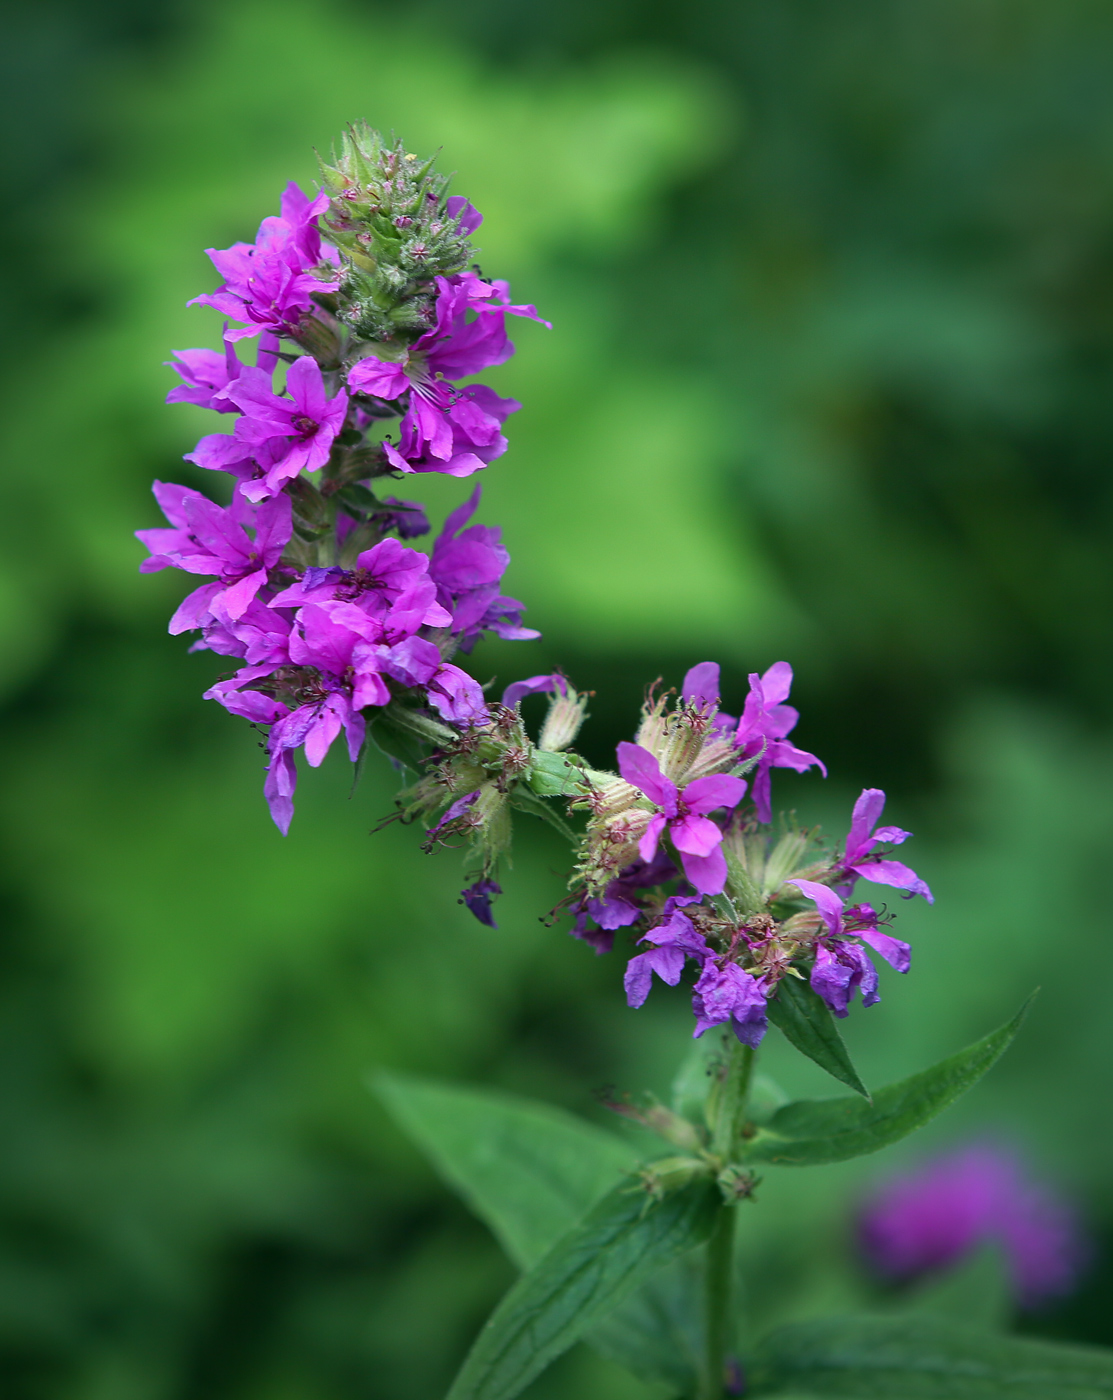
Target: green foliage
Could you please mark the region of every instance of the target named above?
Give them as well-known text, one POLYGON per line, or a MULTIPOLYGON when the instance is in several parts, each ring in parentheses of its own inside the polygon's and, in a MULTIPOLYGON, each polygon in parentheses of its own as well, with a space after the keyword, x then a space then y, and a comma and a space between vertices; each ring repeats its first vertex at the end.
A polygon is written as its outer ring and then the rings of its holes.
POLYGON ((970 1046, 930 1068, 878 1091, 870 1101, 853 1098, 791 1103, 778 1110, 765 1126, 759 1127, 747 1148, 747 1161, 798 1166, 839 1162, 876 1151, 897 1141, 924 1125, 975 1084, 996 1062, 1015 1038, 1031 1004, 1031 997, 1009 1022, 970 1046))
POLYGON ((637 1164, 637 1153, 622 1139, 541 1102, 404 1075, 383 1073, 376 1078, 377 1090, 399 1122, 430 1158, 442 1176, 492 1229, 512 1260, 521 1268, 529 1269, 613 1186, 620 1175, 631 1172, 637 1164))
POLYGON ((838 1080, 869 1100, 869 1094, 856 1071, 830 1011, 822 1000, 807 984, 787 976, 780 983, 775 997, 768 1004, 769 1020, 778 1027, 793 1046, 838 1080))
POLYGON ((659 1269, 708 1238, 721 1203, 715 1186, 704 1179, 654 1200, 641 1186, 626 1184, 611 1192, 532 1269, 515 1284, 482 1330, 450 1392, 449 1400, 512 1400, 530 1381, 659 1269))
POLYGON ((888 1318, 852 1316, 798 1324, 778 1330, 762 1345, 748 1378, 753 1396, 787 1394, 795 1398, 837 1396, 855 1400, 1104 1400, 1113 1394, 1113 1351, 1070 1347, 1002 1336, 927 1317, 888 1318))

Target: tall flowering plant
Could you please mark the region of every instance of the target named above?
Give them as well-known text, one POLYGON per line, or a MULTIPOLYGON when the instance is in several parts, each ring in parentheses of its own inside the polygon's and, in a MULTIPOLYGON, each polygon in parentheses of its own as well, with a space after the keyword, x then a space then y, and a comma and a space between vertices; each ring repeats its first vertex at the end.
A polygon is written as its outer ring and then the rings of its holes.
POLYGON ((569 844, 569 894, 554 913, 598 955, 625 946, 627 1003, 640 1008, 657 982, 690 984, 694 1037, 670 1104, 625 1098, 610 1105, 658 1134, 663 1147, 638 1161, 627 1139, 525 1102, 393 1075, 380 1082, 385 1101, 496 1232, 523 1272, 477 1340, 451 1390, 451 1400, 509 1400, 580 1337, 678 1394, 712 1400, 727 1394, 1011 1395, 1008 1368, 1041 1365, 1048 1376, 1088 1376, 1092 1393, 1113 1394, 1110 1359, 890 1318, 794 1325, 762 1340, 749 1335, 735 1305, 734 1220, 765 1166, 801 1167, 845 1160, 894 1143, 938 1113, 989 1069, 1017 1033, 1023 1014, 931 1069, 871 1094, 856 1072, 836 1021, 879 1000, 878 958, 904 974, 911 955, 877 893, 933 900, 927 884, 894 853, 910 833, 882 822, 885 793, 866 788, 836 842, 773 815, 773 771, 826 769, 792 739, 797 723, 786 661, 752 675, 736 715, 725 709, 715 662, 694 665, 678 694, 652 687, 631 740, 619 744, 613 771, 593 768, 573 750, 587 704, 563 674, 531 676, 494 695, 467 669, 466 658, 483 633, 528 640, 521 603, 500 591, 509 557, 497 527, 481 523, 479 486, 451 512, 427 550, 412 543, 431 532, 423 507, 383 488, 428 472, 470 479, 507 451, 506 421, 520 406, 475 378, 511 356, 510 321, 549 323, 477 269, 472 241, 483 217, 422 159, 361 125, 348 130, 312 195, 291 184, 253 242, 208 252, 222 283, 194 299, 227 317, 221 348, 177 351, 170 401, 197 404, 222 416, 186 459, 212 475, 213 493, 156 481, 154 492, 167 524, 137 532, 149 551, 143 571, 176 568, 201 580, 175 610, 169 629, 229 659, 231 670, 205 694, 265 734, 264 794, 281 833, 293 818, 299 756, 316 767, 340 737, 353 764, 378 750, 402 776, 397 815, 424 826, 427 851, 449 841, 466 847, 464 903, 490 925, 515 818, 546 819, 569 844), (784 1104, 754 1072, 755 1055, 771 1027, 848 1089, 850 1097, 784 1104), (550 697, 539 732, 525 722, 521 702, 535 693, 550 697), (962 1389, 972 1364, 989 1389, 962 1389))

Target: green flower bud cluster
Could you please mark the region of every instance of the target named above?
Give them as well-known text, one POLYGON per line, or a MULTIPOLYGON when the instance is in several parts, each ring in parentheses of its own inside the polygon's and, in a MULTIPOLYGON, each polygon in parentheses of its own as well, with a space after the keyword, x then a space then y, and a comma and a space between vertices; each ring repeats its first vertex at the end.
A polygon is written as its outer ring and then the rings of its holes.
POLYGON ((434 157, 423 161, 397 141, 390 145, 366 123, 357 123, 344 133, 339 154, 334 151, 331 164, 319 158, 323 186, 330 196, 329 210, 322 220, 331 242, 341 251, 345 262, 344 274, 330 310, 362 340, 411 342, 433 325, 434 277, 461 272, 474 260, 472 246, 461 228, 462 213, 450 214, 447 203, 448 177, 433 172, 434 157))

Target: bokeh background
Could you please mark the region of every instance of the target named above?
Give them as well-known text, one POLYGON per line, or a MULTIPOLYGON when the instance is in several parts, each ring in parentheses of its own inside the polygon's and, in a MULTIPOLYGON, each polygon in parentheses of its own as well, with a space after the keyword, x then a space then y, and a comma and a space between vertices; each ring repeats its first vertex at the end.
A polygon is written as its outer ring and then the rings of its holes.
MULTIPOLYGON (((522 831, 495 932, 459 909, 456 856, 422 857, 411 830, 368 831, 391 807, 392 775, 373 764, 351 801, 345 760, 303 776, 294 828, 284 842, 267 820, 256 736, 199 695, 221 664, 164 633, 182 584, 164 574, 140 580, 133 528, 156 524, 150 478, 193 480, 181 460, 203 426, 187 407, 163 408, 169 349, 216 342, 217 319, 183 303, 215 280, 202 248, 250 237, 288 179, 313 180, 312 150, 360 115, 441 158, 485 215, 482 262, 553 319, 552 333, 525 324, 497 386, 521 398, 509 455, 485 473, 484 521, 502 524, 514 560, 507 581, 545 640, 478 651, 479 672, 507 681, 560 664, 596 697, 585 743, 598 762, 631 730, 644 683, 715 656, 737 706, 749 672, 784 656, 796 665, 801 742, 829 761, 829 782, 782 774, 777 799, 837 835, 861 785, 883 785, 938 903, 899 907, 915 970, 846 1027, 862 1071, 875 1084, 918 1068, 1001 1022, 1037 983, 1044 989, 1021 1041, 988 1080, 917 1142, 836 1171, 770 1174, 742 1233, 756 1279, 753 1318, 843 1307, 857 1285, 846 1247, 852 1203, 873 1178, 925 1150, 987 1133, 1014 1144, 1079 1203, 1095 1241, 1095 1261, 1075 1298, 1025 1327, 1109 1344, 1113 1037, 1109 1009, 1113 633, 1113 13, 1097 0, 850 0, 560 0, 384 5, 245 0, 173 5, 47 2, 4 10, 2 509, 0 513, 0 852, 4 925, 0 950, 0 1378, 10 1400, 401 1400, 438 1394, 512 1270, 385 1116, 366 1085, 376 1066, 404 1067, 534 1094, 599 1119, 594 1087, 665 1088, 689 1022, 682 992, 625 1009, 618 958, 600 958, 537 919, 560 896, 563 853, 543 832, 522 831)), ((655 1393, 580 1348, 533 1387, 534 1400, 645 1400, 655 1393)), ((771 1044, 769 1066, 792 1092, 827 1093, 830 1081, 771 1044)), ((462 498, 461 483, 432 481, 423 495, 438 512, 462 498)))

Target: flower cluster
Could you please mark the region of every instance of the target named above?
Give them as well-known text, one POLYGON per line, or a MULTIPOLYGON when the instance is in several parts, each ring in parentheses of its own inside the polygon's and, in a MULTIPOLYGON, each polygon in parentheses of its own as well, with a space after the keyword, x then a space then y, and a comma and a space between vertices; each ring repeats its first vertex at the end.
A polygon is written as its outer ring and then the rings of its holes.
POLYGON ((630 928, 642 948, 628 963, 625 981, 630 1006, 643 1005, 655 976, 675 987, 689 962, 694 965, 695 1034, 728 1023, 741 1041, 756 1046, 767 1029, 767 1003, 785 976, 803 977, 834 1014, 843 1017, 856 993, 867 1007, 878 1000, 878 975, 870 951, 903 973, 909 966, 909 945, 882 930, 889 918, 866 903, 851 903, 858 879, 933 898, 925 882, 886 852, 910 833, 878 825, 885 799, 881 790, 865 789, 855 805, 848 837, 833 853, 808 832, 791 827, 776 835, 771 831, 771 769, 825 769, 818 759, 788 741, 799 715, 786 703, 793 676, 784 661, 749 677, 749 692, 739 720, 720 711, 718 666, 708 661, 687 673, 678 702, 650 696, 635 742, 619 743, 617 775, 588 773, 573 805, 589 812, 576 878, 573 933, 602 952, 610 949, 617 928, 630 928))
POLYGON ((361 753, 370 726, 392 753, 401 736, 442 745, 490 718, 481 686, 450 659, 489 630, 511 640, 538 636, 520 623, 523 604, 500 593, 509 558, 496 528, 469 523, 479 506, 480 490, 450 515, 428 554, 404 543, 430 531, 421 506, 373 490, 377 478, 427 472, 467 477, 506 451, 503 424, 518 404, 481 384, 461 382, 511 356, 506 316, 540 319, 532 306, 511 305, 506 283, 484 281, 472 265, 471 237, 482 217, 425 163, 362 126, 346 133, 340 155, 321 169, 325 187, 312 198, 292 183, 282 196, 280 216, 264 219, 254 243, 208 250, 223 285, 194 299, 227 316, 222 348, 177 351, 173 363, 183 382, 166 396, 225 415, 232 430, 204 435, 186 459, 228 483, 215 491, 226 505, 191 487, 157 482, 153 490, 168 526, 136 532, 151 553, 141 570, 178 569, 207 580, 189 594, 171 619, 171 633, 199 632, 193 647, 237 659, 241 667, 205 692, 233 713, 267 728, 265 792, 276 824, 285 832, 292 818, 297 749, 316 767, 342 731, 353 762, 361 753), (258 338, 253 364, 241 360, 237 345, 258 338), (397 441, 382 430, 397 421, 397 441))

